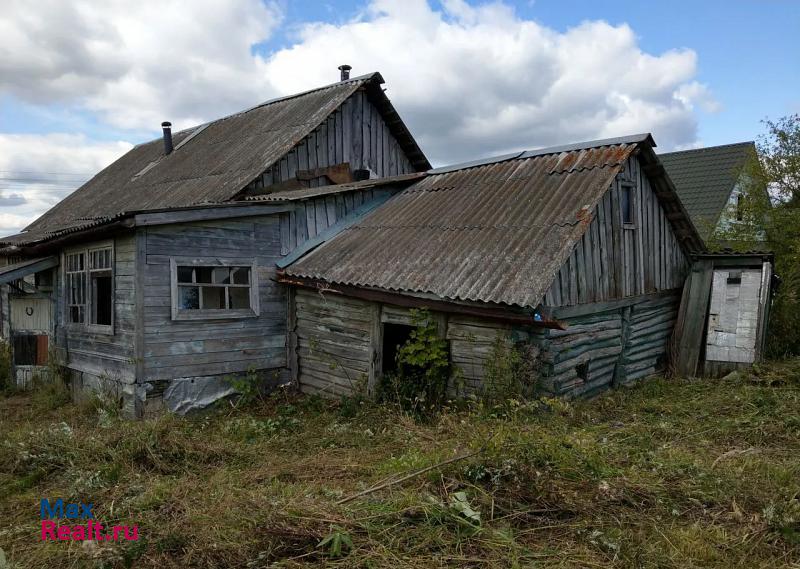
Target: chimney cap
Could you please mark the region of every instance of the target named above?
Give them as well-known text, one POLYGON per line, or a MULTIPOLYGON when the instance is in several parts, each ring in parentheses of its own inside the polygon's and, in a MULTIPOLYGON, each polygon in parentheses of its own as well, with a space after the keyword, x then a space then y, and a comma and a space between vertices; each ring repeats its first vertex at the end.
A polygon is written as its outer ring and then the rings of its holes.
POLYGON ((165 121, 161 123, 161 126, 167 128, 172 126, 172 123, 168 121, 165 121))
POLYGON ((340 69, 341 75, 340 80, 343 81, 348 80, 350 77, 350 71, 352 68, 349 64, 345 64, 338 66, 339 71, 340 69))

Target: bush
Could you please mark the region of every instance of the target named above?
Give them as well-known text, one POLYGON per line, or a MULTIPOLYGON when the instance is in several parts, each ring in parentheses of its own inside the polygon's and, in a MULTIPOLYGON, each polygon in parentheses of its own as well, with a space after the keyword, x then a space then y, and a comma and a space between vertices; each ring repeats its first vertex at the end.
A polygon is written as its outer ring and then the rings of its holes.
POLYGON ((501 405, 511 400, 534 397, 536 388, 537 376, 536 359, 538 355, 538 350, 535 346, 528 344, 513 344, 509 338, 499 335, 492 347, 491 354, 484 367, 485 373, 482 394, 483 401, 491 405, 501 405))
POLYGON ((14 389, 14 383, 12 375, 12 366, 10 345, 4 340, 0 339, 0 392, 7 392, 14 389))
POLYGON ((411 309, 412 322, 416 328, 412 331, 407 342, 399 348, 396 356, 397 372, 385 375, 381 383, 379 395, 382 400, 398 403, 404 410, 419 418, 434 413, 444 402, 451 370, 449 358, 449 346, 446 340, 439 336, 438 327, 428 311, 411 309))

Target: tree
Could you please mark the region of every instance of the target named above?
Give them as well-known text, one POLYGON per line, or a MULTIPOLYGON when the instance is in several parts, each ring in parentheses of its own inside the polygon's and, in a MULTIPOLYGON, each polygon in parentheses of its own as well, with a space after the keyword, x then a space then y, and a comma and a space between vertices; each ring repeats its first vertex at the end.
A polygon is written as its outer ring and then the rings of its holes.
POLYGON ((730 246, 739 251, 767 249, 775 253, 775 272, 782 280, 774 300, 770 321, 770 334, 768 340, 768 354, 779 357, 800 354, 800 115, 794 114, 773 121, 765 119, 766 134, 760 136, 757 145, 758 151, 746 165, 743 172, 742 200, 737 211, 741 220, 717 232, 709 243, 710 247, 730 246))

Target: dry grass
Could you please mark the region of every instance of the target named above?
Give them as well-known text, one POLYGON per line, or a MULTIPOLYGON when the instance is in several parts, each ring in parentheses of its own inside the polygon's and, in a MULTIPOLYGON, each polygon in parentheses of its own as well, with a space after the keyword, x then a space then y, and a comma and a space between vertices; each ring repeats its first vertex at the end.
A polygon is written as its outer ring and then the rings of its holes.
POLYGON ((450 410, 423 426, 389 408, 324 402, 317 399, 276 397, 258 406, 192 419, 166 418, 130 424, 96 410, 66 405, 52 409, 51 400, 17 395, 0 399, 0 545, 13 567, 292 567, 325 565, 343 567, 779 567, 800 563, 800 361, 794 360, 722 381, 653 381, 582 403, 540 402, 497 409, 450 410), (43 497, 95 503, 95 514, 103 524, 138 524, 141 541, 85 547, 78 543, 40 542, 38 502, 43 497), (344 497, 485 445, 483 453, 341 505, 336 503, 344 497))

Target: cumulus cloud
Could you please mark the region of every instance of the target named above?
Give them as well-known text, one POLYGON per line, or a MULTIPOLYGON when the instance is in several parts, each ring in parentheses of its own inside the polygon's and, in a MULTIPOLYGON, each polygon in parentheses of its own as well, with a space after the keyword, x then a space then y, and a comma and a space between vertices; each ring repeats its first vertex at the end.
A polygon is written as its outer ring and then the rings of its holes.
POLYGON ((16 135, 0 134, 0 189, 0 235, 16 233, 76 188, 93 173, 97 172, 133 147, 130 143, 120 141, 107 143, 94 142, 81 135, 54 134, 42 135, 16 135))
MULTIPOLYGON (((8 0, 0 17, 0 91, 36 105, 59 104, 90 112, 101 123, 133 132, 154 131, 162 120, 170 120, 179 128, 200 123, 269 99, 336 81, 338 64, 350 63, 356 74, 379 70, 387 81, 388 94, 433 163, 443 164, 520 149, 647 131, 652 131, 662 150, 697 145, 697 112, 715 112, 719 107, 708 87, 696 81, 697 55, 688 48, 650 54, 642 50, 631 27, 590 20, 562 32, 521 17, 502 1, 473 5, 460 0, 444 0, 437 9, 425 0, 373 0, 350 20, 337 23, 315 22, 285 25, 278 3, 264 0, 195 0, 189 10, 182 0, 76 0, 72 2, 8 0), (260 47, 280 30, 289 38, 285 48, 266 53, 260 47)), ((98 145, 84 139, 70 144, 87 146, 79 152, 91 170, 122 150, 118 144, 98 145)), ((42 172, 48 156, 40 155, 25 167, 42 172)), ((44 200, 45 190, 38 190, 35 199, 44 200)), ((18 162, 4 168, 24 169, 18 162)))

